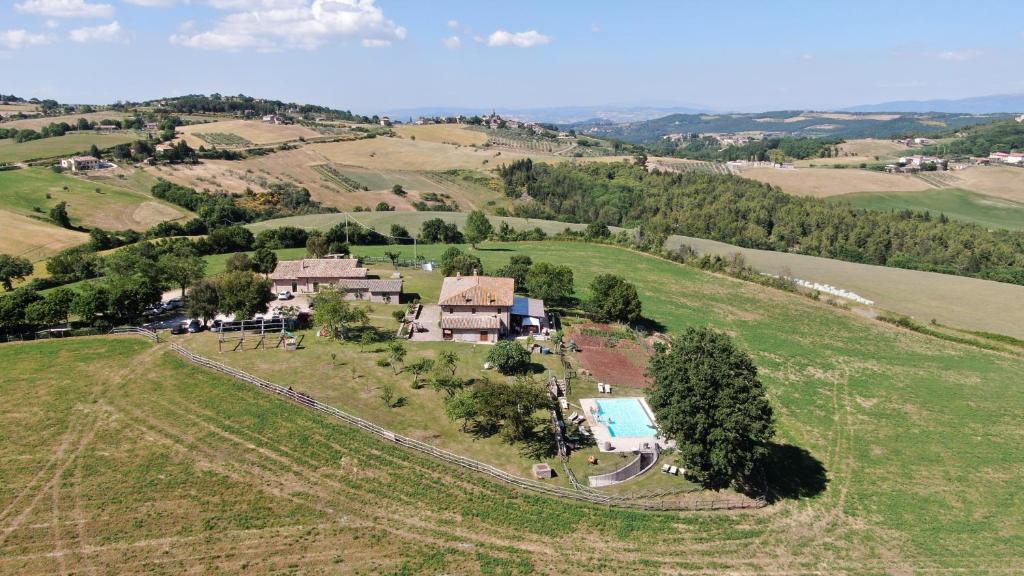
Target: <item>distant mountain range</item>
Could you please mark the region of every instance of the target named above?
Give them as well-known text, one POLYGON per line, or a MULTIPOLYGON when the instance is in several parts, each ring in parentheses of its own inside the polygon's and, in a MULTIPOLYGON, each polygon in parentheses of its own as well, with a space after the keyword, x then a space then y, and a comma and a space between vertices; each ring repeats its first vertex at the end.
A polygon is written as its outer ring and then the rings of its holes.
POLYGON ((383 113, 394 119, 404 121, 421 117, 464 115, 468 116, 489 114, 493 111, 506 118, 553 124, 569 124, 587 121, 602 121, 612 123, 635 122, 653 119, 673 114, 698 114, 708 112, 706 108, 677 106, 609 105, 605 106, 574 106, 523 108, 422 107, 388 110, 383 113))
POLYGON ((875 104, 855 106, 842 110, 850 112, 914 112, 918 113, 935 112, 975 114, 1010 113, 1019 113, 1024 112, 1024 94, 1008 94, 1006 95, 994 95, 957 99, 942 100, 894 101, 875 104))

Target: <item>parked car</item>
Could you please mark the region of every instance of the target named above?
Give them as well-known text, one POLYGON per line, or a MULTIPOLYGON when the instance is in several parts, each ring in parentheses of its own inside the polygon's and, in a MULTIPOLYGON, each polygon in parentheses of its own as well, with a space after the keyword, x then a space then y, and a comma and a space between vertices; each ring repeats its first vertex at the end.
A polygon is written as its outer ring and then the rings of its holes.
POLYGON ((187 331, 190 333, 194 333, 202 331, 203 327, 202 323, 198 319, 193 319, 187 323, 187 331))
POLYGON ((217 333, 222 331, 222 327, 223 323, 221 320, 217 319, 218 320, 213 320, 209 329, 212 333, 213 332, 217 333))
POLYGON ((171 334, 176 335, 184 334, 188 333, 188 327, 184 323, 180 323, 173 326, 170 331, 171 334))
POLYGON ((183 304, 181 298, 174 298, 169 300, 162 305, 162 310, 166 312, 174 310, 181 308, 183 304))
POLYGON ((143 316, 147 318, 159 315, 164 312, 161 307, 154 306, 147 309, 143 311, 143 316))
POLYGON ((283 290, 283 291, 278 292, 277 297, 278 300, 288 300, 292 299, 293 296, 291 292, 287 290, 283 290))

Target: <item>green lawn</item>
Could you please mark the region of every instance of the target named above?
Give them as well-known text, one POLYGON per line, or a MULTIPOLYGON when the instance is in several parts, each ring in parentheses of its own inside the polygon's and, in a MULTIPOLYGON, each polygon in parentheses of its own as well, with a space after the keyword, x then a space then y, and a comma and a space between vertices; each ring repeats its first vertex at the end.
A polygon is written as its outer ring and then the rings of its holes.
POLYGON ((991 197, 960 189, 940 189, 914 192, 871 192, 848 194, 831 197, 829 201, 837 203, 848 203, 854 207, 883 211, 904 210, 927 211, 937 218, 939 214, 945 214, 948 218, 977 223, 989 228, 1024 229, 1024 204, 1004 199, 991 197))
POLYGON ((134 184, 141 183, 137 176, 121 180, 114 178, 95 181, 64 174, 58 174, 47 168, 29 168, 0 172, 0 209, 28 216, 45 216, 53 206, 62 201, 66 201, 73 225, 97 226, 110 230, 134 229, 142 231, 162 221, 184 218, 188 212, 180 208, 153 197, 147 191, 140 191, 134 184))
POLYGON ((17 143, 12 139, 0 140, 0 163, 12 163, 39 159, 54 158, 87 152, 94 143, 101 149, 124 143, 128 143, 140 138, 141 133, 129 131, 123 131, 115 134, 98 134, 91 132, 80 133, 72 132, 60 137, 45 138, 21 143, 17 143))

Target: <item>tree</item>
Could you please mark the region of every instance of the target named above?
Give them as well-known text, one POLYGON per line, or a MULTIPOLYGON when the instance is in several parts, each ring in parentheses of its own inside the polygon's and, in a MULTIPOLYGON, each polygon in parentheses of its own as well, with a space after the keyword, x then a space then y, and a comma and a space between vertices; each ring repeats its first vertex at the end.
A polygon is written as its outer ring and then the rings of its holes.
POLYGON ((233 314, 237 320, 249 319, 259 313, 265 313, 269 302, 274 299, 271 289, 270 281, 260 278, 250 271, 234 271, 226 273, 218 278, 217 287, 220 311, 225 314, 233 314))
POLYGON ((403 197, 407 195, 407 193, 400 184, 395 184, 392 188, 392 193, 398 196, 403 197))
POLYGON ((14 256, 6 254, 0 254, 0 282, 3 286, 5 291, 9 291, 13 290, 13 280, 21 280, 33 273, 34 268, 31 262, 26 258, 14 256))
POLYGON ((443 371, 436 372, 431 380, 431 385, 436 391, 445 393, 449 397, 466 387, 466 381, 443 371))
POLYGON ((385 251, 384 254, 391 262, 394 268, 397 270, 397 263, 401 254, 400 252, 394 251, 385 251))
POLYGON ((359 343, 360 351, 365 352, 366 348, 372 344, 376 343, 377 339, 373 331, 369 330, 365 330, 360 334, 359 343))
POLYGON ((211 246, 213 253, 221 254, 225 253, 251 250, 255 241, 253 234, 247 229, 241 226, 228 226, 214 229, 213 229, 207 237, 207 241, 211 246))
POLYGON ((307 255, 313 258, 321 258, 328 253, 329 243, 326 237, 321 233, 310 233, 306 242, 306 249, 307 255))
POLYGON ((586 238, 591 239, 601 239, 610 237, 611 233, 607 225, 600 222, 593 222, 587 225, 585 233, 586 238))
POLYGON ((525 292, 528 273, 533 263, 531 257, 527 255, 513 255, 507 265, 499 269, 496 274, 501 277, 514 278, 516 289, 525 292))
POLYGON ((103 311, 103 315, 115 324, 136 325, 142 318, 143 312, 155 303, 159 302, 162 295, 162 288, 156 275, 149 275, 139 272, 129 274, 117 274, 109 275, 104 282, 106 289, 106 302, 107 308, 103 311))
POLYGON ((278 260, 276 253, 268 248, 265 247, 257 249, 253 255, 252 260, 253 268, 256 272, 264 274, 265 279, 269 277, 269 273, 273 272, 277 266, 278 260))
POLYGON ((391 408, 396 406, 394 386, 390 383, 386 383, 381 386, 380 397, 386 407, 391 408))
POLYGON ((451 247, 443 253, 440 260, 442 274, 446 276, 454 276, 458 274, 464 275, 483 274, 483 269, 481 261, 475 256, 463 253, 459 248, 451 247))
POLYGON ((455 375, 459 359, 459 357, 457 353, 451 350, 443 350, 438 354, 437 363, 438 368, 450 371, 451 375, 455 375))
POLYGON ((656 416, 660 431, 665 437, 675 439, 682 463, 693 477, 709 488, 721 488, 729 485, 744 488, 769 450, 768 445, 775 432, 773 413, 752 359, 736 347, 727 335, 707 328, 690 328, 681 336, 674 339, 671 347, 659 350, 650 361, 649 372, 654 382, 648 393, 648 400, 656 416))
POLYGON ((520 374, 526 371, 530 365, 530 353, 517 343, 510 340, 502 340, 493 346, 486 356, 486 360, 493 365, 501 373, 506 375, 515 374, 520 374))
POLYGON ((444 403, 445 413, 451 421, 462 420, 461 431, 466 432, 469 422, 475 420, 478 416, 477 404, 475 396, 472 390, 464 388, 445 398, 444 403))
POLYGON ((29 287, 22 287, 0 297, 0 333, 13 334, 20 334, 31 330, 34 326, 26 320, 26 310, 41 297, 29 287))
POLYGON ((525 439, 534 428, 545 420, 535 415, 538 410, 549 409, 551 404, 550 396, 546 388, 529 376, 520 376, 510 381, 505 379, 492 381, 486 379, 474 386, 475 419, 486 428, 501 428, 504 438, 508 441, 513 442, 525 439))
POLYGON ((204 326, 218 314, 220 310, 220 300, 217 282, 215 279, 203 279, 193 284, 186 301, 186 313, 189 317, 202 319, 204 326))
POLYGON ((447 223, 440 218, 434 218, 423 222, 419 238, 422 243, 436 243, 457 244, 463 242, 463 236, 454 223, 447 223))
POLYGON ((51 326, 59 324, 67 324, 72 303, 75 298, 75 294, 72 290, 65 288, 57 288, 46 294, 43 298, 32 303, 25 309, 26 320, 30 323, 42 326, 51 326))
POLYGON ((465 238, 475 250, 477 244, 489 238, 494 232, 493 226, 487 217, 482 211, 474 210, 468 214, 465 226, 464 233, 465 238))
POLYGON ((410 372, 414 375, 414 381, 412 385, 413 388, 418 389, 421 387, 420 382, 420 376, 428 372, 433 368, 434 364, 433 360, 426 358, 422 358, 406 365, 406 370, 410 372))
POLYGON ((182 298, 185 297, 186 288, 205 276, 206 261, 194 254, 172 252, 161 256, 157 262, 164 278, 181 289, 182 298))
POLYGON ((587 304, 587 309, 599 320, 603 322, 614 322, 632 323, 638 320, 641 316, 642 305, 635 287, 619 276, 608 274, 596 276, 590 285, 591 298, 587 304))
POLYGON ((95 283, 86 283, 81 288, 76 295, 70 306, 70 313, 75 315, 83 321, 91 325, 97 321, 98 316, 104 314, 108 308, 108 304, 109 298, 107 289, 104 285, 95 283))
POLYGON ((334 289, 324 289, 317 294, 315 300, 315 310, 314 319, 318 327, 326 331, 331 338, 344 339, 348 328, 351 324, 365 325, 370 321, 366 308, 353 306, 349 301, 345 300, 345 295, 334 289))
POLYGON ((398 340, 392 340, 388 345, 388 358, 395 374, 397 375, 398 371, 398 367, 404 360, 407 354, 407 350, 404 344, 398 340))
POLYGON ((89 151, 89 155, 94 157, 98 159, 102 157, 101 152, 97 145, 96 144, 92 144, 89 151))
POLYGON ((228 257, 225 267, 228 272, 252 272, 254 267, 253 263, 249 256, 245 253, 237 252, 228 257))
POLYGON ((67 204, 65 201, 61 201, 50 209, 49 214, 50 219, 61 227, 70 229, 72 226, 67 209, 67 204))
POLYGON ((531 296, 542 299, 549 304, 556 304, 565 303, 573 295, 573 272, 569 266, 554 265, 549 263, 539 263, 532 266, 527 275, 526 287, 531 296))

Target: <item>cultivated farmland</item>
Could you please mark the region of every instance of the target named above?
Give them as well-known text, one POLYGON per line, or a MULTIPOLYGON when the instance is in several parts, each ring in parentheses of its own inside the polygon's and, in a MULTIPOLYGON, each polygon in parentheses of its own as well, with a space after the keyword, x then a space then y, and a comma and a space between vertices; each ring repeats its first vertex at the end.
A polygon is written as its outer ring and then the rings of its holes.
MULTIPOLYGON (((117 180, 98 181, 75 177, 67 174, 58 174, 46 168, 29 168, 0 172, 0 209, 26 216, 45 217, 51 207, 62 201, 66 202, 73 224, 112 230, 132 229, 143 231, 162 221, 186 219, 187 211, 166 202, 153 198, 148 192, 137 191, 117 180)), ((131 184, 126 178, 125 184, 131 184)))
POLYGON ((802 196, 826 197, 858 192, 905 192, 925 190, 934 186, 912 175, 892 174, 856 169, 811 168, 781 169, 766 167, 745 168, 740 172, 741 176, 778 186, 787 193, 802 196))
POLYGON ((937 218, 940 213, 950 218, 977 223, 990 228, 1024 229, 1024 203, 983 195, 960 189, 937 189, 917 192, 870 192, 849 194, 831 197, 830 200, 839 203, 848 203, 854 207, 884 211, 910 209, 917 211, 927 211, 937 218))
POLYGON ((73 126, 81 118, 98 123, 102 120, 108 119, 119 120, 129 117, 129 115, 122 112, 112 111, 96 112, 58 116, 36 117, 32 118, 3 122, 0 127, 5 128, 32 129, 37 130, 52 123, 66 123, 73 126))
POLYGON ((88 234, 61 228, 51 223, 46 219, 25 216, 4 210, 0 210, 0 253, 9 254, 24 257, 34 262, 40 261, 64 249, 86 243, 89 239, 88 234))
POLYGON ((487 135, 479 131, 470 129, 466 125, 450 124, 435 124, 431 125, 399 125, 392 128, 396 133, 406 138, 415 137, 416 141, 430 142, 465 146, 486 144, 487 140, 487 135))
POLYGON ((122 131, 112 134, 100 134, 92 132, 72 132, 60 137, 45 138, 21 143, 17 143, 12 139, 0 140, 0 163, 13 163, 39 159, 57 158, 87 152, 93 143, 101 149, 119 144, 131 142, 143 137, 141 133, 130 131, 122 131))
MULTIPOLYGON (((246 141, 261 146, 284 143, 298 140, 302 138, 315 138, 323 136, 315 131, 300 125, 276 125, 254 120, 220 120, 212 122, 182 126, 178 127, 177 131, 183 134, 183 138, 194 148, 204 145, 213 144, 199 137, 198 134, 227 134, 234 135, 236 142, 246 141)), ((217 139, 217 135, 212 138, 217 139)))

